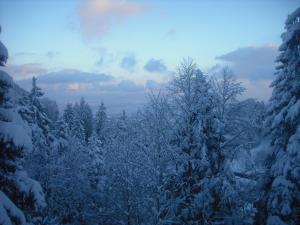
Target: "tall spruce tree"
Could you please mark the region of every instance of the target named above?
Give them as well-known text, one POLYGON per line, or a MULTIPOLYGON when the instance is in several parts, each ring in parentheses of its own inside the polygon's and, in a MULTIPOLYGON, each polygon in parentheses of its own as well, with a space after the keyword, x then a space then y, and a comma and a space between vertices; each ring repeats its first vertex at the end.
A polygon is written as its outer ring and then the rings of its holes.
POLYGON ((64 110, 62 117, 62 118, 64 122, 67 126, 67 130, 70 132, 72 130, 74 117, 74 112, 72 104, 68 103, 70 104, 67 104, 65 109, 64 110))
POLYGON ((107 120, 106 108, 103 102, 101 102, 101 104, 98 109, 95 116, 95 131, 98 137, 101 141, 104 141, 104 131, 107 120))
MULTIPOLYGON (((17 110, 18 99, 22 93, 12 79, 7 73, 0 71, 0 223, 5 225, 16 224, 27 225, 26 220, 38 224, 38 222, 34 217, 46 205, 42 189, 38 182, 28 177, 26 172, 21 165, 25 150, 31 150, 32 144, 30 135, 31 133, 30 129, 24 120, 22 119, 17 110)), ((0 42, 0 66, 5 64, 7 57, 7 50, 0 42)))
MULTIPOLYGON (((7 48, 3 45, 1 41, 0 42, 0 66, 4 66, 6 64, 8 57, 8 52, 7 48)), ((1 32, 1 25, 0 27, 0 34, 1 32)))
POLYGON ((221 148, 221 143, 225 140, 221 132, 220 134, 220 122, 217 115, 216 98, 210 85, 203 74, 192 61, 188 60, 183 62, 178 71, 178 75, 169 88, 170 94, 174 105, 175 115, 174 120, 178 130, 174 141, 174 149, 177 148, 181 155, 181 159, 177 165, 175 171, 167 180, 165 186, 165 193, 164 197, 165 203, 160 215, 162 219, 160 224, 211 224, 216 223, 223 224, 239 224, 236 221, 234 196, 234 180, 226 162, 224 153, 221 148))
POLYGON ((48 190, 50 171, 49 164, 49 159, 51 152, 51 142, 53 141, 53 137, 49 128, 51 121, 47 116, 45 112, 44 108, 40 101, 40 99, 44 94, 41 89, 37 84, 37 78, 33 77, 32 80, 32 87, 30 92, 24 96, 23 101, 23 106, 20 111, 23 118, 28 122, 30 127, 32 131, 32 139, 33 147, 32 152, 27 152, 25 156, 25 166, 29 173, 36 179, 40 181, 46 194, 48 190))
POLYGON ((74 133, 76 137, 82 139, 83 143, 87 144, 89 139, 91 136, 93 132, 93 116, 92 111, 88 103, 86 103, 84 98, 82 97, 81 96, 80 103, 76 103, 73 108, 74 114, 74 118, 72 122, 74 126, 74 128, 73 133, 74 133), (83 137, 80 136, 84 135, 83 136, 83 137))
POLYGON ((288 16, 285 25, 286 32, 282 34, 283 42, 279 48, 280 53, 277 59, 278 65, 275 79, 272 83, 273 91, 267 115, 266 122, 267 135, 270 139, 270 148, 268 149, 269 155, 266 161, 267 171, 261 187, 262 194, 260 199, 256 205, 258 209, 256 220, 256 224, 279 225, 293 225, 300 224, 300 153, 299 149, 300 145, 300 55, 299 51, 300 47, 300 8, 288 16))

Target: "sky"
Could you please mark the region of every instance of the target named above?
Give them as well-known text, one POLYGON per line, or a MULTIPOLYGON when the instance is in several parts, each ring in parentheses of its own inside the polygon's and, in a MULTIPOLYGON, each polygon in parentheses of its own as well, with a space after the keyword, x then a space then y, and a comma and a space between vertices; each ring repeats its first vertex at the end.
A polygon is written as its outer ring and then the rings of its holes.
POLYGON ((284 31, 284 22, 289 14, 299 7, 300 0, 162 0, 143 1, 135 0, 80 0, 76 1, 66 0, 0 0, 0 24, 2 28, 0 39, 9 50, 9 60, 5 70, 25 89, 29 89, 31 76, 36 76, 47 97, 55 99, 61 108, 67 103, 77 101, 82 95, 95 110, 102 100, 110 113, 117 113, 124 109, 128 111, 134 111, 145 103, 148 91, 162 87, 173 77, 177 67, 184 58, 191 57, 204 72, 210 74, 217 68, 228 65, 247 89, 242 97, 267 101, 271 93, 269 85, 274 76, 275 60, 281 40, 280 36, 284 31))

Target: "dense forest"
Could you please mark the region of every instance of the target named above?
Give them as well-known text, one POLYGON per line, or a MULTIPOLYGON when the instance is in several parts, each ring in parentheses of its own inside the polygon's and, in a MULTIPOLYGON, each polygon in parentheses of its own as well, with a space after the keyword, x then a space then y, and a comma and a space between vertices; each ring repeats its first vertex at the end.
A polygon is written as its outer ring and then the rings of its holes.
MULTIPOLYGON (((31 91, 26 91, 18 86, 7 72, 0 71, 0 224, 5 225, 45 224, 50 225, 60 224, 143 225, 195 225, 199 224, 220 225, 240 224, 295 225, 300 224, 300 46, 300 7, 287 18, 278 57, 275 78, 271 85, 273 92, 270 101, 266 103, 252 99, 240 100, 240 96, 245 90, 242 83, 237 81, 232 71, 226 67, 217 71, 218 75, 204 74, 191 58, 184 59, 177 69, 175 78, 162 90, 149 94, 147 104, 136 113, 129 114, 124 111, 117 115, 108 115, 104 102, 99 102, 98 110, 94 113, 83 97, 76 104, 70 104, 60 113, 55 101, 44 97, 37 78, 33 77, 31 91)), ((8 54, 4 45, 0 42, 0 58, 1 66, 5 66, 8 54)))

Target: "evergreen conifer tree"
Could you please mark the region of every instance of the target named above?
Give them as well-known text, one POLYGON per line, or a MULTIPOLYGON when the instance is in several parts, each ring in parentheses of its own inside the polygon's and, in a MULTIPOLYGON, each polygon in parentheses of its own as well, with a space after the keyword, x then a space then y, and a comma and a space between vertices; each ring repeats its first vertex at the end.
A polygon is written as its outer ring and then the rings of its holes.
POLYGON ((279 225, 295 225, 300 223, 300 153, 299 149, 300 143, 300 59, 299 51, 300 45, 300 7, 287 17, 285 24, 285 31, 282 36, 283 42, 279 48, 280 53, 277 59, 278 65, 275 79, 272 83, 273 91, 267 115, 266 121, 267 137, 271 140, 270 147, 268 150, 269 154, 266 161, 267 170, 266 175, 263 179, 263 183, 261 187, 261 197, 257 204, 258 211, 256 218, 256 224, 279 225))

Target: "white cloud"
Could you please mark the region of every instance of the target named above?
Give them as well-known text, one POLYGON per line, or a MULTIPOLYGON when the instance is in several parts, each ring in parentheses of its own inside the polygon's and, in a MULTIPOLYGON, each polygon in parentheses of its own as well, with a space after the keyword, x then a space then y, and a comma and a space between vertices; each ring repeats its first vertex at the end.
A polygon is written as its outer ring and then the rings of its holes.
MULTIPOLYGON (((242 84, 246 89, 243 95, 243 98, 254 98, 260 100, 266 101, 270 98, 272 90, 269 86, 272 81, 275 77, 274 73, 276 65, 275 60, 278 54, 278 46, 274 45, 264 45, 262 46, 258 46, 246 47, 240 48, 225 54, 224 54, 215 58, 222 61, 225 63, 229 63, 229 66, 233 71, 237 78, 242 84)), ((218 64, 209 71, 212 73, 219 70, 223 65, 218 64)))
POLYGON ((151 59, 144 65, 144 69, 149 72, 161 72, 159 73, 165 72, 167 71, 167 67, 165 65, 162 60, 151 58, 153 59, 151 59))
POLYGON ((18 52, 14 54, 10 57, 30 57, 35 56, 38 54, 31 52, 18 52))
POLYGON ((132 73, 136 64, 137 63, 134 55, 129 55, 124 57, 123 57, 121 61, 120 66, 124 69, 132 73))
POLYGON ((152 90, 159 89, 161 86, 161 84, 154 80, 147 80, 145 84, 145 87, 148 89, 152 90))
POLYGON ((272 79, 275 71, 275 61, 277 54, 278 56, 277 46, 273 45, 263 45, 265 46, 253 47, 248 47, 240 48, 225 54, 216 57, 216 59, 229 63, 234 72, 238 78, 247 78, 251 80, 268 79, 272 79))
POLYGON ((242 96, 244 98, 253 98, 258 100, 267 101, 268 101, 270 97, 272 92, 272 88, 269 87, 272 81, 271 79, 267 79, 263 80, 262 79, 258 80, 240 79, 238 79, 238 81, 242 82, 243 87, 247 88, 246 89, 242 96))
POLYGON ((143 91, 143 87, 141 86, 139 86, 132 81, 130 80, 122 80, 118 85, 118 86, 122 92, 123 91, 134 92, 143 91))
POLYGON ((112 26, 119 24, 129 17, 142 13, 146 9, 143 5, 125 0, 87 0, 79 7, 80 25, 81 29, 85 37, 90 38, 99 37, 105 34, 110 30, 112 26))
MULTIPOLYGON (((59 71, 55 72, 45 73, 37 77, 39 83, 44 84, 50 85, 51 84, 57 84, 78 83, 88 83, 103 82, 108 81, 113 79, 114 78, 110 75, 105 74, 101 73, 93 73, 85 72, 77 70, 66 69, 59 71)), ((31 83, 31 79, 25 79, 19 82, 26 84, 27 83, 31 83)))
POLYGON ((115 53, 110 52, 107 48, 102 47, 98 47, 96 48, 92 48, 92 50, 96 53, 97 61, 96 61, 94 66, 104 68, 102 67, 107 67, 111 64, 117 61, 119 57, 119 55, 115 53))
POLYGON ((38 76, 39 75, 47 72, 47 71, 41 64, 37 63, 30 63, 26 64, 22 64, 20 65, 9 64, 5 67, 1 68, 9 74, 16 80, 18 80, 30 78, 34 76, 38 76))
POLYGON ((164 37, 168 39, 173 38, 175 37, 177 32, 176 31, 174 28, 169 29, 165 34, 164 37))
MULTIPOLYGON (((109 113, 119 113, 124 109, 129 112, 133 112, 144 105, 146 101, 147 91, 147 85, 142 83, 138 84, 131 80, 125 79, 118 79, 106 74, 96 73, 91 73, 75 70, 61 70, 63 71, 54 72, 41 75, 37 77, 37 85, 41 87, 45 93, 46 97, 56 100, 62 110, 68 102, 75 102, 79 100, 82 95, 84 97, 94 110, 96 110, 101 101, 104 101, 108 109, 109 113)), ((30 90, 31 86, 31 79, 26 79, 16 82, 25 89, 30 90)))
POLYGON ((45 53, 45 55, 48 59, 52 59, 58 56, 59 54, 59 52, 55 51, 49 51, 45 53))

